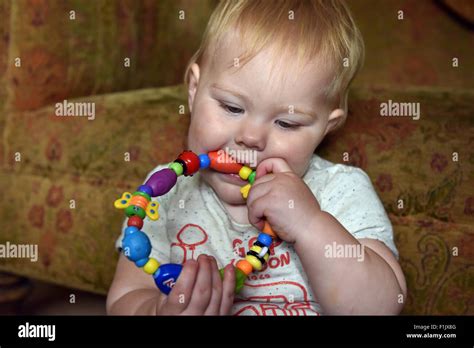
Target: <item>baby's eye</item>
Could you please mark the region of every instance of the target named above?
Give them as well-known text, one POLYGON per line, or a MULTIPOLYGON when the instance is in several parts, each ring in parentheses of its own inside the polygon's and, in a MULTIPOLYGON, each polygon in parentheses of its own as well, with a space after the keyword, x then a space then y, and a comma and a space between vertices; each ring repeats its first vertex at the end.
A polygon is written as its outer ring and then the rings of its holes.
POLYGON ((231 106, 223 103, 219 103, 220 105, 224 110, 233 114, 239 114, 244 112, 244 110, 240 108, 231 106))
POLYGON ((283 121, 277 120, 276 122, 281 128, 286 129, 290 129, 290 130, 298 128, 298 125, 288 123, 283 121))

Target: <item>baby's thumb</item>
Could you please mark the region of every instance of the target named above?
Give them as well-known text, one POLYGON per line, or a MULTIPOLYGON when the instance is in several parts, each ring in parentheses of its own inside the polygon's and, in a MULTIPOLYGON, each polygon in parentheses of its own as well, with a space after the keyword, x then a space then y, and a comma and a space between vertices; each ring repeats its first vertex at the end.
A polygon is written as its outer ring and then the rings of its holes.
POLYGON ((258 166, 256 170, 256 179, 269 173, 292 172, 291 168, 285 160, 281 158, 268 158, 261 162, 258 166))

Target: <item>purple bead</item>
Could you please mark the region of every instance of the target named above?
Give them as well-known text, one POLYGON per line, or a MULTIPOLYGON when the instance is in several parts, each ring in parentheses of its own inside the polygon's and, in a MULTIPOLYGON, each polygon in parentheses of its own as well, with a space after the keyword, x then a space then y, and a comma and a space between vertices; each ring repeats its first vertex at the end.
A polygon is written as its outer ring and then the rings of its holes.
POLYGON ((177 175, 173 170, 169 168, 165 168, 155 173, 149 178, 145 184, 151 188, 153 192, 152 197, 161 196, 167 193, 176 183, 177 179, 177 175))
POLYGON ((138 187, 137 191, 145 193, 149 195, 150 196, 154 195, 153 194, 153 191, 151 187, 146 185, 142 185, 138 187))

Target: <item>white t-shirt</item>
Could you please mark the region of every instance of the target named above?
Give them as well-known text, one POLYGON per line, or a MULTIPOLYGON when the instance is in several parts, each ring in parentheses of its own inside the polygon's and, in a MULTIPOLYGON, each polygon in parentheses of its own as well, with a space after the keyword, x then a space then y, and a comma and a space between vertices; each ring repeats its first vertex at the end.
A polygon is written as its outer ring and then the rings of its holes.
MULTIPOLYGON (((257 238, 259 231, 251 225, 236 223, 227 212, 212 188, 202 180, 201 175, 197 173, 191 177, 179 177, 176 186, 164 196, 152 198, 160 203, 159 210, 160 218, 156 222, 145 218, 142 230, 148 235, 152 244, 152 256, 162 263, 182 263, 189 258, 196 259, 199 254, 204 253, 215 257, 220 269, 231 262, 235 263, 244 256, 257 238)), ((369 238, 380 240, 398 257, 398 252, 394 244, 391 224, 367 174, 359 168, 329 162, 314 154, 303 179, 317 199, 322 210, 332 214, 356 239, 369 238)), ((266 266, 261 272, 253 272, 246 281, 244 287, 234 300, 233 315, 318 315, 323 313, 311 288, 298 256, 292 245, 278 240, 274 246, 266 266)), ((145 181, 154 173, 169 164, 157 166, 147 177, 145 181)), ((116 245, 120 249, 122 237, 118 237, 116 245)), ((125 221, 122 231, 127 227, 125 221)))

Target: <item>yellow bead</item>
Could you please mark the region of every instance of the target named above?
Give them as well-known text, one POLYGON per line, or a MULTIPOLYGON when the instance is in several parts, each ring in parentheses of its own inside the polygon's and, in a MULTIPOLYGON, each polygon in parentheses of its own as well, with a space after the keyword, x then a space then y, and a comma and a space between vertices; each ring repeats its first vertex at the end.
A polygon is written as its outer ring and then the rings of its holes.
MULTIPOLYGON (((249 249, 255 252, 261 256, 262 248, 260 246, 254 245, 249 249)), ((266 263, 267 262, 269 257, 269 251, 267 248, 267 250, 263 256, 263 260, 264 259, 266 263)))
POLYGON ((260 246, 254 245, 249 249, 253 251, 254 251, 258 254, 260 254, 260 252, 262 249, 260 246))
POLYGON ((255 256, 251 255, 246 255, 245 259, 251 264, 254 270, 259 271, 262 269, 262 263, 255 256))
POLYGON ((240 191, 244 199, 246 199, 248 197, 249 191, 251 187, 251 184, 248 184, 246 185, 242 187, 241 187, 240 191))
POLYGON ((242 167, 239 172, 239 176, 244 180, 247 180, 251 173, 252 173, 252 169, 246 166, 242 166, 242 167))
POLYGON ((155 273, 158 268, 159 268, 160 264, 157 260, 153 258, 149 258, 148 262, 143 267, 143 269, 146 273, 151 275, 155 273))

